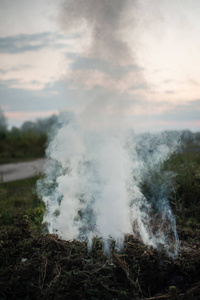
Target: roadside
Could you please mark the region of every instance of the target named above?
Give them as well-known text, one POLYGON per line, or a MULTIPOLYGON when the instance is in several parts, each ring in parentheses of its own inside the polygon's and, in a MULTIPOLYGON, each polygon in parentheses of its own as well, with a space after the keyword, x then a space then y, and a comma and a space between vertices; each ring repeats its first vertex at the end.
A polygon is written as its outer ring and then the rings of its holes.
POLYGON ((13 163, 5 164, 0 165, 0 178, 2 182, 8 182, 23 179, 32 177, 38 174, 43 172, 43 168, 45 164, 46 160, 45 158, 41 158, 39 159, 35 159, 30 161, 13 163))

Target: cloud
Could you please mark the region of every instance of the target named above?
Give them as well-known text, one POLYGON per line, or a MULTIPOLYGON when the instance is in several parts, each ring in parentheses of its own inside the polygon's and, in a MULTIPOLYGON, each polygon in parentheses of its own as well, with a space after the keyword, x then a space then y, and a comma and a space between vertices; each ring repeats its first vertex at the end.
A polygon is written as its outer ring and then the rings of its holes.
POLYGON ((181 130, 189 128, 195 131, 199 131, 200 125, 200 100, 197 99, 192 101, 181 104, 182 103, 169 103, 165 101, 160 103, 160 110, 159 108, 159 104, 153 103, 151 107, 146 104, 144 113, 143 118, 145 123, 149 124, 150 128, 154 129, 155 131, 159 130, 172 129, 170 130, 179 129, 181 130), (147 113, 148 109, 151 110, 149 114, 147 113))
POLYGON ((37 34, 45 31, 49 31, 54 32, 57 28, 55 20, 58 10, 58 4, 60 0, 53 1, 49 0, 21 0, 13 1, 1 0, 0 3, 1 7, 0 12, 0 36, 3 37, 22 34, 37 34))
POLYGON ((76 57, 73 61, 70 66, 72 70, 80 70, 84 71, 93 70, 97 70, 110 75, 114 78, 116 78, 120 77, 125 74, 131 72, 137 72, 142 70, 138 65, 134 64, 130 65, 120 66, 114 63, 100 59, 96 58, 97 59, 85 57, 76 57))
POLYGON ((58 111, 56 110, 53 110, 49 111, 29 111, 23 112, 25 111, 6 112, 5 114, 8 119, 12 119, 14 121, 18 121, 23 122, 27 120, 31 120, 39 118, 43 118, 51 116, 54 114, 58 114, 58 111))
POLYGON ((6 112, 11 111, 42 111, 55 110, 59 108, 63 107, 64 103, 65 103, 66 97, 64 86, 61 82, 56 82, 52 85, 48 86, 42 90, 36 91, 20 89, 21 88, 9 88, 10 83, 6 85, 4 81, 0 83, 0 92, 1 96, 0 101, 0 106, 4 108, 6 112))
POLYGON ((72 52, 74 39, 70 36, 67 38, 60 35, 48 33, 42 33, 44 34, 26 35, 11 37, 0 38, 0 57, 1 61, 0 80, 5 82, 6 85, 13 88, 23 88, 29 90, 42 90, 46 85, 51 84, 58 80, 66 70, 64 64, 67 60, 65 54, 67 46, 72 52))
POLYGON ((200 121, 200 100, 198 99, 194 100, 189 102, 190 103, 180 104, 180 103, 173 106, 169 114, 165 115, 164 118, 165 120, 166 118, 170 121, 183 122, 193 122, 200 121))
POLYGON ((168 94, 174 94, 176 92, 172 90, 166 90, 165 93, 168 94))
POLYGON ((42 90, 47 84, 52 84, 64 75, 68 70, 72 59, 65 54, 69 51, 72 55, 73 53, 80 55, 81 51, 84 51, 85 37, 78 34, 70 34, 66 35, 58 33, 45 32, 43 33, 28 35, 22 35, 0 38, 0 58, 1 62, 0 73, 0 80, 10 83, 10 87, 15 88, 22 88, 30 90, 42 90))
POLYGON ((22 122, 28 119, 34 120, 39 117, 46 116, 45 113, 60 111, 64 110, 73 111, 81 115, 89 121, 89 119, 99 119, 104 123, 116 117, 117 122, 119 122, 119 116, 124 116, 127 123, 136 128, 151 128, 156 131, 168 128, 174 129, 197 128, 200 120, 200 100, 195 100, 181 105, 176 103, 170 103, 166 101, 152 101, 146 96, 142 95, 141 90, 133 95, 125 92, 120 94, 116 91, 112 90, 106 90, 102 87, 94 87, 90 89, 80 85, 74 90, 70 82, 57 82, 53 85, 47 87, 42 90, 36 91, 10 88, 4 84, 0 85, 1 102, 0 103, 9 118, 9 123, 16 126, 21 126, 22 122))
MULTIPOLYGON (((11 54, 22 53, 29 51, 37 51, 43 48, 49 47, 52 48, 66 48, 67 44, 67 41, 71 38, 72 40, 72 37, 66 37, 62 35, 48 32, 47 32, 42 33, 29 35, 20 35, 4 37, 0 37, 0 53, 7 53, 11 54)), ((73 36, 73 39, 77 37, 73 36)))

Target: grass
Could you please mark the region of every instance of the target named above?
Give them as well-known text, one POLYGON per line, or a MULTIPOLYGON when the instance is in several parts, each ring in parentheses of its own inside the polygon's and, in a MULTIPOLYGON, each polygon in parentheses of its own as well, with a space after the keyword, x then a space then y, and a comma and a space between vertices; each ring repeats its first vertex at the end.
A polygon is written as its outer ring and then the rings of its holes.
POLYGON ((34 191, 36 181, 39 177, 34 177, 28 179, 5 183, 0 183, 0 226, 12 225, 15 218, 20 214, 25 215, 33 221, 36 226, 40 226, 43 216, 45 209, 44 205, 41 200, 37 196, 35 190, 34 191))

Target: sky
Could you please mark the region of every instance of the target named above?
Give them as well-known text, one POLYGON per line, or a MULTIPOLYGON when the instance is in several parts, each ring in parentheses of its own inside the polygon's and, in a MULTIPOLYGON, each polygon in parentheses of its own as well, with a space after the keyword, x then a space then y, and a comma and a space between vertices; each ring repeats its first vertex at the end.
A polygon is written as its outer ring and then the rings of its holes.
POLYGON ((8 119, 9 127, 22 125, 24 121, 47 117, 65 110, 80 112, 87 111, 87 118, 92 114, 101 112, 113 116, 123 115, 135 127, 158 129, 188 129, 199 132, 200 126, 200 6, 199 0, 124 0, 124 4, 119 0, 95 0, 0 0, 0 106, 8 119), (93 106, 94 100, 98 105, 93 106))

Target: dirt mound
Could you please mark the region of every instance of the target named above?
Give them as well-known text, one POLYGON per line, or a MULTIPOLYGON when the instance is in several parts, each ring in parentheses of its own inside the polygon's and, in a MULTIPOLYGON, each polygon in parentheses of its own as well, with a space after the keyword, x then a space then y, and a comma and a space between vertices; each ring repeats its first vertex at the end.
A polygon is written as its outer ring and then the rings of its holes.
POLYGON ((29 221, 24 218, 18 218, 15 223, 11 228, 2 230, 1 234, 0 255, 0 299, 27 299, 105 299, 199 299, 200 295, 200 229, 180 231, 179 235, 182 240, 179 257, 176 260, 170 259, 164 251, 158 252, 145 246, 131 235, 126 238, 125 246, 123 252, 116 252, 114 242, 111 245, 111 252, 110 257, 104 255, 100 239, 95 240, 93 249, 89 254, 86 243, 74 241, 64 241, 59 239, 54 235, 45 235, 40 233, 32 228, 29 221))

